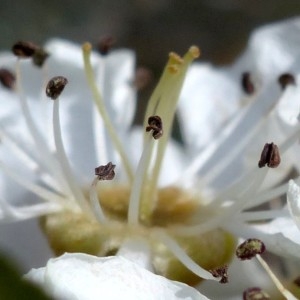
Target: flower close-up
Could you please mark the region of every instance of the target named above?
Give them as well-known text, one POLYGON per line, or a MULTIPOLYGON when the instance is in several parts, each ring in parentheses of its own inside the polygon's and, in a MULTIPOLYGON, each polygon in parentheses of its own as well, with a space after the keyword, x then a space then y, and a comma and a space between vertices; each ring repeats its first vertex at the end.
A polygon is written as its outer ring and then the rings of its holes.
MULTIPOLYGON (((241 267, 235 277, 251 278, 234 289, 230 288, 231 265, 245 263, 234 258, 237 246, 242 240, 263 241, 263 248, 283 259, 300 261, 299 218, 299 164, 298 160, 300 128, 299 120, 300 92, 298 84, 300 73, 300 19, 296 18, 263 27, 252 34, 246 51, 230 66, 219 68, 195 60, 201 56, 198 46, 191 46, 183 57, 171 52, 160 79, 149 100, 142 125, 133 124, 137 93, 134 74, 134 53, 129 50, 113 50, 103 54, 93 51, 91 44, 85 43, 81 47, 64 40, 53 39, 42 48, 27 42, 18 42, 12 47, 13 53, 0 53, 1 98, 3 107, 0 113, 0 178, 1 184, 0 207, 0 223, 18 222, 38 217, 41 228, 56 258, 50 259, 44 268, 31 270, 26 277, 44 287, 47 293, 57 299, 91 299, 105 295, 105 299, 116 299, 124 295, 129 299, 208 299, 233 299, 255 284, 265 288, 262 277, 272 277, 259 253, 255 252, 261 265, 254 266, 258 274, 249 274, 247 267, 241 267), (180 125, 180 139, 174 140, 171 128, 175 117, 180 125), (290 226, 294 227, 293 234, 286 234, 290 226), (144 247, 139 247, 141 239, 144 247), (287 178, 295 180, 288 183, 287 178)), ((278 284, 269 283, 265 285, 269 293, 278 289, 284 295, 278 284)))

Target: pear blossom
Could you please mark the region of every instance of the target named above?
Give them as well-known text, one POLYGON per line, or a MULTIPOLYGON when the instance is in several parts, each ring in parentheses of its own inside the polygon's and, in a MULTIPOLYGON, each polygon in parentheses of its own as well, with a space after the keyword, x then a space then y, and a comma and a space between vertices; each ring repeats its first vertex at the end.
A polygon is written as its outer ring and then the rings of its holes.
MULTIPOLYGON (((147 240, 152 271, 167 278, 195 285, 201 278, 213 281, 219 281, 211 270, 230 263, 237 238, 258 238, 264 241, 268 251, 284 257, 300 259, 299 242, 294 236, 283 235, 284 227, 278 228, 278 232, 266 231, 283 218, 293 220, 286 209, 262 209, 263 205, 285 194, 289 188, 287 183, 279 184, 293 168, 297 168, 296 157, 300 127, 298 120, 300 102, 298 80, 300 19, 296 18, 260 28, 252 34, 246 51, 232 66, 216 68, 204 63, 192 63, 199 55, 199 49, 193 45, 183 57, 171 52, 161 78, 149 101, 142 128, 131 126, 135 105, 135 91, 133 87, 134 54, 130 51, 120 49, 104 57, 93 51, 87 42, 82 48, 62 40, 53 40, 44 46, 50 55, 43 68, 38 69, 27 60, 18 59, 7 53, 0 56, 1 68, 13 70, 16 63, 16 85, 12 90, 1 88, 0 95, 6 103, 1 113, 1 133, 0 158, 2 194, 0 201, 0 222, 14 222, 41 216, 41 225, 55 254, 60 255, 66 252, 81 252, 109 258, 97 258, 80 254, 68 255, 49 261, 45 268, 35 271, 32 276, 59 297, 71 280, 68 276, 82 261, 83 273, 96 263, 111 265, 118 264, 127 266, 129 279, 134 281, 138 271, 122 257, 111 258, 112 254, 118 253, 128 239, 142 238, 147 240), (183 137, 183 144, 171 139, 171 130, 178 101, 178 114, 183 137), (55 84, 58 76, 68 82, 60 95, 49 93, 47 89, 55 84), (49 270, 54 273, 64 266, 65 261, 69 269, 59 283, 47 277, 49 270), (295 81, 282 88, 277 79, 284 74, 292 74, 295 81)), ((172 282, 143 271, 174 291, 172 282)), ((114 271, 123 279, 125 274, 114 267, 114 271)), ((97 280, 93 276, 91 284, 97 280)))

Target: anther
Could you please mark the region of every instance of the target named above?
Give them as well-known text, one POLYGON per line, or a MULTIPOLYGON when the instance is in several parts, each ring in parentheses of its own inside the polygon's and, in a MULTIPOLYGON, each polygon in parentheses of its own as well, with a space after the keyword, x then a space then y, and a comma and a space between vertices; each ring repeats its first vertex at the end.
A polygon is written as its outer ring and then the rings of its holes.
POLYGON ((39 67, 41 67, 45 64, 44 63, 49 56, 49 53, 47 52, 42 48, 37 48, 32 57, 33 64, 39 67))
POLYGON ((256 256, 256 255, 261 254, 265 252, 266 248, 264 244, 261 240, 257 239, 248 239, 245 241, 237 247, 236 252, 236 256, 241 260, 249 260, 256 256))
POLYGON ((228 266, 226 265, 223 266, 209 271, 215 278, 220 278, 220 280, 219 282, 223 284, 228 283, 228 266))
POLYGON ((253 287, 248 289, 243 292, 243 300, 266 300, 271 299, 269 295, 261 289, 258 287, 253 287))
POLYGON ((298 287, 300 287, 300 276, 299 276, 293 280, 293 283, 298 287))
POLYGON ((150 125, 146 127, 146 132, 148 132, 152 130, 152 135, 154 139, 159 139, 163 134, 163 126, 161 118, 158 116, 152 116, 148 118, 148 125, 150 125))
POLYGON ((107 165, 103 165, 96 168, 95 169, 95 175, 98 176, 98 180, 111 180, 115 177, 115 173, 114 170, 116 166, 117 165, 113 165, 110 161, 107 165))
POLYGON ((22 58, 28 58, 33 56, 35 52, 39 47, 36 45, 30 42, 24 41, 20 41, 13 45, 12 50, 12 51, 17 57, 22 58))
POLYGON ((242 75, 241 79, 241 83, 243 90, 246 94, 251 95, 255 92, 255 88, 251 78, 251 76, 249 72, 244 72, 242 75))
POLYGON ((284 73, 280 75, 278 79, 278 83, 279 83, 283 91, 284 89, 285 91, 285 88, 289 85, 295 85, 296 83, 295 78, 292 74, 288 73, 284 73))
POLYGON ((68 81, 65 77, 61 76, 55 76, 57 77, 53 77, 48 83, 46 89, 46 95, 53 100, 57 99, 60 95, 64 89, 68 81))
POLYGON ((266 165, 271 168, 276 168, 280 164, 281 160, 279 151, 278 146, 273 143, 267 144, 269 143, 266 143, 262 151, 260 159, 258 163, 258 167, 261 168, 265 166, 266 165))
POLYGON ((109 35, 101 37, 99 43, 98 41, 97 50, 103 55, 107 55, 116 42, 115 38, 109 35))
POLYGON ((0 71, 0 81, 4 87, 6 87, 8 89, 13 90, 15 85, 16 79, 14 74, 7 69, 3 68, 1 68, 0 71))

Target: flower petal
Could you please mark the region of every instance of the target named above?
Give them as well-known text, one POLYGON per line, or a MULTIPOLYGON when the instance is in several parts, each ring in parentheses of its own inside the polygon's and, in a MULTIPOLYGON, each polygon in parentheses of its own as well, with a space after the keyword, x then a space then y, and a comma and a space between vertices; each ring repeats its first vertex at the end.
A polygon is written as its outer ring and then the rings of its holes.
POLYGON ((59 299, 86 300, 103 299, 139 299, 143 300, 184 299, 208 299, 201 295, 198 291, 193 288, 181 283, 171 281, 161 276, 156 275, 142 268, 138 265, 120 256, 101 258, 83 254, 64 254, 63 256, 49 260, 45 268, 31 271, 24 277, 43 285, 50 295, 59 299))
POLYGON ((219 131, 233 113, 236 112, 239 106, 239 99, 241 95, 241 90, 235 80, 226 69, 217 69, 208 64, 202 64, 196 63, 190 68, 183 86, 179 103, 179 115, 181 122, 181 127, 183 131, 183 137, 189 149, 194 153, 198 151, 208 144, 219 131))
POLYGON ((264 26, 258 29, 253 32, 248 43, 248 46, 246 51, 236 63, 235 68, 241 70, 248 71, 258 77, 261 82, 265 82, 273 80, 277 80, 278 76, 286 72, 292 71, 296 67, 299 67, 299 64, 296 66, 295 61, 299 58, 300 54, 299 50, 300 42, 299 29, 300 31, 300 18, 296 17, 291 19, 264 26))
MULTIPOLYGON (((293 180, 290 180, 287 194, 287 202, 290 213, 293 218, 293 219, 298 227, 299 231, 300 229, 300 186, 296 184, 293 180)), ((300 239, 299 242, 300 244, 300 239)))

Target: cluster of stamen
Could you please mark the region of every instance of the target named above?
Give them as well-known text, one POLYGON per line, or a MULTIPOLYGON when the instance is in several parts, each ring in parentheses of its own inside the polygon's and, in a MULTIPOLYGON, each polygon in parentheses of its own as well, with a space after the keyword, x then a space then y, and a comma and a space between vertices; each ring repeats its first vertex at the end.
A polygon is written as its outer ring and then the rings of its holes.
MULTIPOLYGON (((106 248, 101 244, 106 238, 117 249, 125 239, 143 235, 153 244, 153 256, 159 256, 155 251, 167 248, 170 253, 164 254, 170 262, 165 263, 165 273, 172 278, 178 270, 187 269, 198 276, 207 279, 218 280, 222 283, 228 283, 227 264, 230 260, 235 240, 230 234, 220 229, 221 225, 237 212, 239 213, 250 203, 251 197, 249 190, 257 190, 261 185, 265 175, 264 170, 255 170, 241 183, 241 187, 234 186, 222 195, 227 198, 236 200, 232 207, 226 207, 221 203, 224 199, 220 196, 211 206, 201 207, 209 212, 221 211, 225 214, 214 214, 205 222, 194 225, 195 216, 200 210, 201 203, 197 205, 196 213, 189 211, 181 221, 187 223, 179 227, 170 217, 169 223, 160 223, 154 218, 163 216, 163 209, 168 210, 167 204, 161 205, 162 191, 158 186, 158 178, 170 133, 179 95, 188 66, 201 53, 197 47, 192 46, 183 58, 174 53, 170 53, 169 60, 162 77, 149 102, 144 123, 144 148, 135 173, 129 161, 128 156, 110 119, 100 92, 95 81, 90 60, 91 45, 87 43, 82 46, 87 80, 93 94, 95 104, 102 118, 115 149, 118 154, 127 176, 129 194, 124 205, 125 221, 120 223, 116 216, 111 217, 103 207, 103 201, 100 196, 106 193, 101 183, 97 190, 98 181, 114 179, 116 166, 111 162, 95 168, 95 177, 87 193, 80 188, 72 172, 64 150, 60 129, 59 110, 59 97, 68 82, 65 77, 57 76, 49 80, 46 89, 46 95, 53 100, 53 124, 54 138, 58 160, 58 164, 62 167, 61 177, 66 189, 64 196, 60 189, 56 195, 61 203, 66 199, 70 202, 76 202, 81 210, 72 210, 55 215, 46 216, 45 227, 49 232, 54 228, 53 240, 62 242, 64 233, 68 239, 73 228, 65 220, 69 217, 73 223, 84 223, 83 227, 87 236, 79 240, 82 245, 88 239, 90 234, 99 238, 99 247, 95 253, 100 253, 100 248, 106 248), (203 267, 197 264, 200 260, 198 251, 206 255, 208 263, 203 267), (214 235, 218 237, 211 245, 215 252, 210 253, 210 246, 205 243, 214 235), (62 220, 57 229, 54 222, 50 221, 56 218, 62 220), (200 245, 203 249, 199 250, 193 245, 200 245), (220 258, 213 257, 218 250, 220 258), (67 227, 66 233, 60 229, 67 227), (252 180, 248 187, 248 178, 252 180), (256 173, 262 176, 256 178, 256 173), (201 243, 202 238, 206 241, 201 243)), ((49 54, 41 48, 29 42, 19 42, 13 46, 13 53, 20 58, 32 58, 35 64, 41 66, 49 54)), ((264 245, 259 239, 249 239, 236 249, 236 254, 241 260, 250 259, 254 257, 261 261, 260 255, 266 250, 264 245)), ((271 168, 277 167, 281 161, 278 147, 273 143, 267 143, 264 147, 258 165, 260 169, 266 165, 271 168)), ((167 187, 169 193, 179 203, 182 199, 187 202, 181 205, 174 203, 185 210, 191 203, 188 193, 183 190, 167 187), (170 192, 172 188, 179 195, 170 192)), ((249 72, 245 72, 242 76, 242 88, 249 96, 255 93, 255 87, 249 72)), ((2 84, 10 88, 15 85, 15 78, 5 70, 0 69, 0 79, 2 84)), ((259 288, 251 288, 244 293, 244 299, 256 299, 257 295, 262 295, 260 299, 268 299, 259 288)), ((98 50, 103 54, 107 54, 114 41, 109 37, 102 40, 98 50)), ((287 74, 283 74, 279 81, 283 89, 288 84, 294 84, 293 78, 287 74)), ((42 195, 48 200, 52 200, 53 193, 48 197, 43 189, 42 195)), ((77 231, 74 240, 70 239, 73 247, 78 241, 77 231)), ((112 187, 113 192, 118 189, 112 187)), ((192 279, 193 284, 198 282, 192 279)), ((55 169, 56 165, 51 166, 55 169)), ((123 198, 115 193, 118 197, 123 198)))

